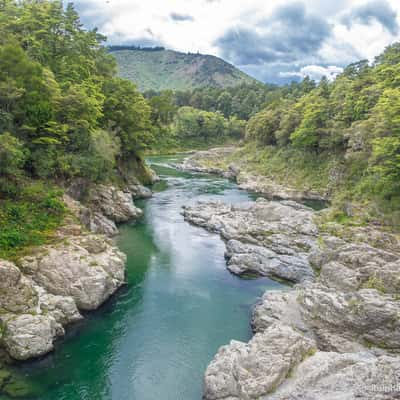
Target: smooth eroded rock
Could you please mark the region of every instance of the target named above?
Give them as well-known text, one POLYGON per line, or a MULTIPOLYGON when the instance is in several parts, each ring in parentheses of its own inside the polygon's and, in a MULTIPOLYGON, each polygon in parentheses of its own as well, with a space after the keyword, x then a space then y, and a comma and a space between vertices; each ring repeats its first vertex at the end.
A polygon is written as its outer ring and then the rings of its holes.
POLYGON ((294 282, 312 281, 314 277, 314 272, 308 260, 308 254, 317 247, 317 237, 318 230, 313 220, 314 212, 309 208, 293 202, 272 202, 259 198, 256 202, 234 205, 230 205, 218 202, 200 203, 192 207, 186 207, 183 212, 185 219, 194 224, 205 228, 210 231, 219 233, 227 242, 227 250, 226 254, 229 270, 235 274, 252 273, 266 276, 277 277, 294 282))
POLYGON ((87 236, 69 237, 65 238, 63 242, 53 246, 45 246, 39 249, 37 253, 23 258, 20 262, 23 269, 36 283, 44 288, 50 293, 56 295, 69 296, 73 298, 79 309, 86 310, 92 310, 97 308, 117 290, 124 282, 126 256, 120 251, 108 240, 104 236, 96 235, 85 235, 87 236))
POLYGON ((55 296, 36 284, 29 276, 25 276, 16 265, 8 261, 0 260, 0 305, 1 309, 0 318, 0 341, 10 356, 19 360, 24 360, 43 355, 52 350, 55 338, 64 333, 63 326, 76 321, 82 318, 72 297, 64 296, 55 296))
POLYGON ((315 346, 312 340, 306 338, 288 326, 273 325, 262 333, 256 334, 247 344, 233 340, 229 345, 221 347, 215 357, 206 370, 204 386, 204 400, 235 399, 241 400, 257 399, 274 391, 285 379, 292 369, 315 350, 315 346))
POLYGON ((9 355, 15 359, 20 360, 26 360, 32 358, 41 356, 53 350, 53 343, 55 338, 64 333, 61 325, 56 322, 54 318, 40 315, 21 314, 23 315, 11 316, 5 325, 2 341, 9 355))
POLYGON ((399 357, 383 356, 376 356, 367 352, 348 353, 342 354, 330 352, 318 352, 305 360, 298 367, 294 369, 290 377, 272 394, 261 399, 265 400, 360 400, 394 400, 400 398, 400 361, 399 357))
POLYGON ((117 223, 125 222, 139 217, 143 214, 142 210, 136 207, 133 202, 131 193, 128 191, 123 191, 113 186, 101 185, 100 184, 90 189, 88 197, 88 203, 90 207, 98 210, 108 218, 117 223))

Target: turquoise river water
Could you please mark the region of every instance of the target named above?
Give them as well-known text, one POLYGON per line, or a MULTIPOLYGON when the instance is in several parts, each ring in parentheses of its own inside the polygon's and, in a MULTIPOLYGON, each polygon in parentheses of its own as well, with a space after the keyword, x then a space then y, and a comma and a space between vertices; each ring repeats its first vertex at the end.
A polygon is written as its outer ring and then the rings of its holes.
POLYGON ((226 180, 214 177, 183 173, 169 167, 167 163, 175 161, 174 157, 153 157, 149 161, 163 180, 156 185, 154 198, 138 203, 144 209, 145 215, 141 221, 122 226, 118 244, 127 255, 127 284, 98 311, 88 314, 83 322, 68 329, 66 337, 56 345, 56 351, 40 360, 19 365, 16 372, 30 388, 29 400, 201 400, 203 374, 206 367, 220 346, 234 339, 247 341, 251 335, 249 324, 252 306, 265 290, 281 287, 279 283, 266 279, 242 279, 229 273, 224 260, 224 244, 218 236, 184 222, 181 212, 182 207, 200 200, 217 199, 229 202, 241 202, 250 200, 251 196, 226 180))

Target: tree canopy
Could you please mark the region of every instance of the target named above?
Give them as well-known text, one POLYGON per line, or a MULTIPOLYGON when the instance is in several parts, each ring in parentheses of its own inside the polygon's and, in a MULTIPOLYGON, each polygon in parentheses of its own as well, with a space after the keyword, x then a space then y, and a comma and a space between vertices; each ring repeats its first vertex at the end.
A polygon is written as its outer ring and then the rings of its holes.
MULTIPOLYGON (((388 47, 371 65, 365 60, 349 65, 335 81, 329 83, 325 78, 316 86, 303 81, 308 88, 297 96, 283 94, 276 100, 271 102, 263 109, 251 117, 246 127, 246 138, 277 149, 290 148, 297 149, 305 154, 318 155, 322 158, 328 153, 335 154, 348 166, 348 170, 354 170, 351 165, 364 165, 356 171, 356 180, 363 188, 394 203, 400 208, 400 45, 396 43, 388 47)), ((352 187, 353 193, 357 191, 357 185, 352 187)))
POLYGON ((104 179, 112 173, 118 160, 133 154, 138 154, 149 146, 153 139, 150 108, 146 101, 133 84, 115 77, 116 69, 115 61, 103 45, 105 38, 95 30, 85 30, 72 4, 63 5, 62 1, 36 0, 3 0, 0 4, 0 146, 2 154, 18 154, 17 162, 1 168, 0 174, 4 175, 17 168, 34 177, 55 177, 68 178, 76 176, 85 176, 95 180, 104 179), (23 158, 18 149, 21 145, 24 149, 23 158))

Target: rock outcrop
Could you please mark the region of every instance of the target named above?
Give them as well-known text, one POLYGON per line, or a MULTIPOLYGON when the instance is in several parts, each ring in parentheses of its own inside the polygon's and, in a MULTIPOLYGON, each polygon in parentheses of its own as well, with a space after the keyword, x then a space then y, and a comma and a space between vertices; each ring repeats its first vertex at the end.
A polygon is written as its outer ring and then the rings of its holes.
POLYGON ((357 399, 370 400, 394 400, 399 398, 400 392, 399 374, 400 366, 400 358, 384 355, 379 356, 368 352, 344 353, 318 352, 307 358, 294 369, 290 375, 276 391, 261 398, 265 400, 353 400, 357 399))
POLYGON ((205 151, 199 151, 192 154, 185 158, 181 164, 175 165, 178 169, 189 172, 195 172, 207 174, 212 174, 231 179, 235 179, 240 170, 233 164, 226 167, 225 160, 226 158, 232 155, 236 148, 232 146, 227 147, 221 147, 212 149, 205 151))
POLYGON ((100 235, 67 236, 62 242, 55 245, 40 247, 35 253, 21 259, 19 263, 24 273, 51 294, 66 296, 71 296, 80 310, 93 310, 97 308, 124 283, 124 276, 126 256, 115 247, 108 239, 100 235))
MULTIPOLYGON (((44 355, 52 350, 56 338, 64 334, 64 327, 82 318, 80 311, 94 310, 109 298, 124 282, 126 256, 104 234, 111 236, 115 234, 117 229, 114 223, 100 212, 95 212, 66 195, 64 199, 67 206, 80 221, 87 221, 86 227, 101 234, 90 234, 79 225, 75 224, 73 218, 67 217, 63 226, 59 228, 55 235, 55 243, 38 247, 32 250, 29 255, 19 259, 17 264, 0 259, 0 343, 11 357, 18 360, 24 360, 44 355)), ((117 196, 120 201, 109 215, 125 216, 134 214, 126 196, 117 196)), ((129 193, 131 203, 132 199, 129 193)))
POLYGON ((139 199, 146 199, 152 197, 153 193, 150 189, 140 184, 134 184, 136 185, 131 185, 129 186, 129 190, 134 200, 139 199))
POLYGON ((151 190, 136 182, 132 182, 128 190, 121 190, 113 186, 91 184, 80 178, 70 184, 64 196, 64 202, 70 213, 66 217, 64 223, 55 234, 55 243, 32 249, 29 255, 19 259, 17 264, 0 259, 0 344, 13 359, 22 360, 41 356, 52 351, 55 339, 64 334, 64 327, 82 318, 80 311, 94 310, 107 300, 124 282, 126 256, 122 253, 108 237, 114 236, 119 232, 116 224, 138 218, 142 215, 142 210, 134 205, 133 198, 149 198, 152 194, 151 190))
POLYGON ((118 229, 115 222, 108 218, 100 212, 85 206, 80 202, 73 199, 69 195, 64 195, 64 202, 68 208, 83 226, 91 232, 98 234, 103 234, 109 237, 117 236, 118 232, 118 229))
POLYGON ((365 227, 353 227, 339 237, 320 231, 315 221, 315 212, 302 205, 288 201, 281 202, 258 200, 252 203, 237 205, 228 205, 220 203, 202 203, 182 210, 187 221, 217 233, 226 241, 228 270, 239 275, 248 272, 285 279, 297 283, 292 289, 267 292, 253 310, 252 325, 255 335, 248 344, 234 341, 220 349, 205 373, 204 400, 241 400, 258 399, 267 400, 368 399, 400 399, 400 260, 399 243, 395 236, 365 227))
POLYGON ((255 202, 231 206, 219 202, 201 203, 195 206, 184 208, 183 213, 186 220, 192 223, 203 227, 210 231, 219 233, 226 242, 227 249, 226 254, 228 269, 235 274, 254 273, 264 276, 277 277, 293 282, 301 282, 314 279, 314 272, 308 260, 308 255, 317 248, 317 228, 313 221, 313 210, 300 204, 292 202, 270 202, 263 199, 259 199, 255 202))
POLYGON ((220 147, 204 151, 199 151, 192 154, 185 158, 181 164, 176 167, 185 171, 212 174, 231 179, 236 181, 240 189, 246 190, 252 192, 257 193, 271 200, 277 199, 299 201, 309 200, 324 201, 328 200, 327 194, 318 192, 311 190, 300 190, 282 185, 265 176, 257 175, 246 170, 246 166, 232 157, 237 149, 234 145, 226 147, 220 147))
POLYGON ((90 206, 90 208, 98 210, 104 215, 113 221, 117 223, 125 222, 139 217, 142 215, 142 211, 133 204, 131 192, 129 190, 123 191, 113 186, 101 185, 97 185, 92 188, 89 191, 87 202, 90 206))
POLYGON ((110 238, 118 234, 117 223, 121 223, 136 219, 142 216, 142 210, 134 205, 133 199, 139 199, 148 198, 152 196, 151 190, 140 184, 131 184, 125 191, 109 185, 88 185, 85 192, 82 191, 82 181, 72 183, 64 196, 64 201, 67 206, 83 226, 91 232, 98 234, 104 234, 110 238))
POLYGON ((68 296, 57 296, 49 293, 39 286, 29 277, 21 273, 20 269, 13 263, 0 259, 0 289, 1 293, 0 300, 0 341, 11 357, 20 360, 24 360, 45 354, 53 349, 53 343, 56 337, 64 334, 64 326, 82 318, 73 299, 68 296))
POLYGON ((236 175, 236 180, 240 189, 246 190, 251 192, 258 193, 271 200, 277 199, 299 201, 309 200, 324 201, 328 200, 328 196, 311 190, 300 190, 292 188, 279 184, 268 178, 263 176, 258 176, 244 171, 236 175))
POLYGON ((228 399, 258 399, 262 396, 275 390, 302 360, 314 352, 315 348, 313 341, 303 336, 288 326, 273 325, 264 332, 257 334, 247 343, 232 341, 229 345, 221 347, 216 356, 207 369, 205 379, 204 397, 211 400, 228 399))

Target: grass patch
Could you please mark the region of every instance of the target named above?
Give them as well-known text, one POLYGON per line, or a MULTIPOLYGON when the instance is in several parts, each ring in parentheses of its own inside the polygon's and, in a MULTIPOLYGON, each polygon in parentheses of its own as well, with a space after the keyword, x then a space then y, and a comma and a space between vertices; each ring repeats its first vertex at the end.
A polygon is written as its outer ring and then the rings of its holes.
POLYGON ((11 194, 2 192, 3 186, 0 189, 0 258, 13 259, 17 258, 27 247, 45 244, 53 237, 55 229, 59 227, 63 221, 64 216, 66 212, 65 206, 62 200, 62 192, 60 189, 43 182, 34 182, 31 181, 18 184, 19 189, 11 194))
POLYGON ((250 142, 233 156, 231 160, 240 162, 248 172, 255 173, 269 178, 277 183, 301 190, 313 190, 324 193, 329 190, 329 172, 338 164, 338 160, 336 156, 331 154, 327 154, 323 156, 310 152, 306 152, 293 148, 286 148, 278 149, 275 147, 261 147, 254 142, 250 142))

